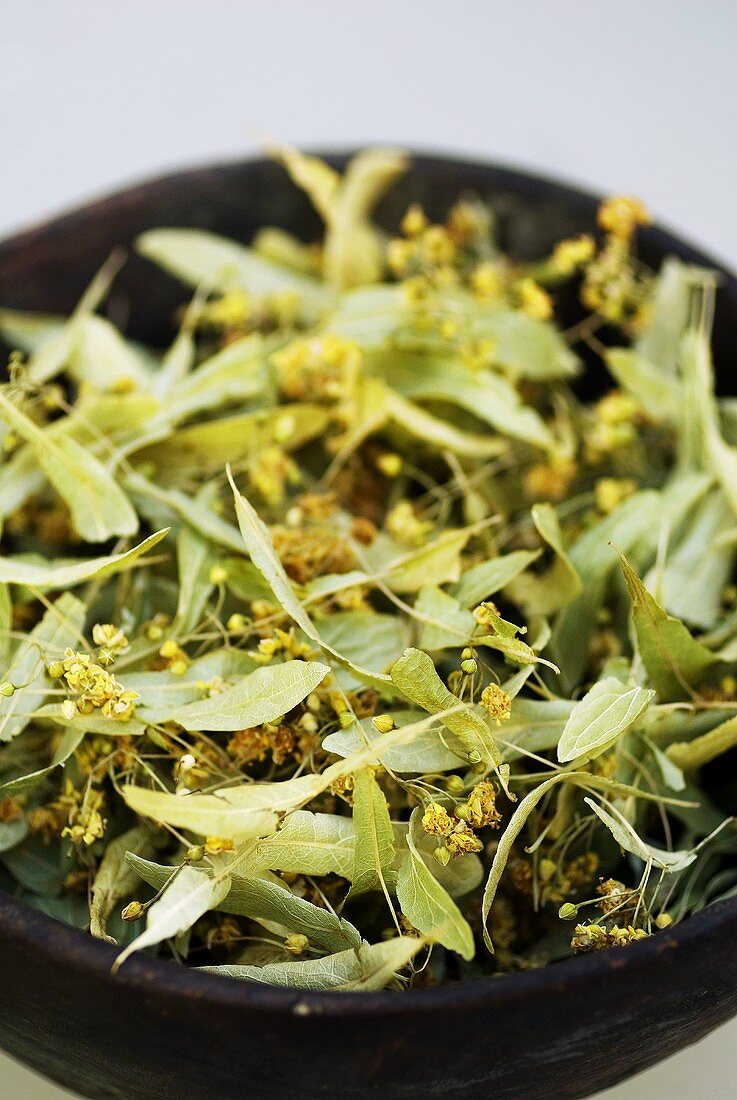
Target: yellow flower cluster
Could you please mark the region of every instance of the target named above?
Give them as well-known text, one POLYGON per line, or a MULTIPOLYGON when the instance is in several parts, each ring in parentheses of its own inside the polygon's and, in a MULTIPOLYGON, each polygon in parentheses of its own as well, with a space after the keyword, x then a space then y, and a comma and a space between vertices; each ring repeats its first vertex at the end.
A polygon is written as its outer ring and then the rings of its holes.
POLYGON ((318 337, 294 340, 284 348, 274 353, 271 360, 276 369, 279 388, 284 396, 291 400, 307 400, 329 402, 345 400, 352 394, 360 372, 362 356, 361 348, 353 341, 329 333, 318 337))
POLYGON ((629 240, 638 226, 651 224, 652 218, 647 209, 640 199, 634 196, 623 195, 609 197, 601 204, 597 216, 598 223, 603 230, 620 239, 629 240))
POLYGON ((456 246, 450 233, 446 227, 439 225, 429 225, 423 211, 416 206, 409 209, 402 223, 402 229, 405 235, 404 239, 395 239, 390 242, 387 251, 387 262, 393 274, 399 277, 403 277, 411 273, 423 272, 434 276, 439 269, 448 272, 456 258, 456 246))
POLYGON ((202 308, 199 319, 200 324, 217 329, 231 330, 245 328, 251 311, 251 303, 246 293, 238 288, 226 292, 221 296, 209 302, 202 308))
POLYGON ((641 412, 637 402, 629 395, 617 390, 613 390, 602 398, 594 408, 594 421, 585 436, 587 457, 591 463, 622 448, 630 446, 636 438, 636 421, 641 412))
POLYGON ((637 490, 637 484, 633 479, 604 477, 597 480, 594 486, 595 502, 599 511, 606 515, 611 513, 625 500, 637 490))
POLYGON ((492 300, 500 296, 504 289, 504 279, 499 266, 485 260, 475 268, 471 275, 471 286, 475 296, 482 301, 492 300))
POLYGON ((249 469, 250 482, 257 493, 273 508, 284 502, 287 487, 299 485, 301 478, 301 473, 298 466, 278 444, 273 444, 260 449, 249 469))
POLYGON ((578 268, 582 267, 592 259, 595 253, 595 244, 593 238, 587 234, 574 238, 564 239, 556 244, 549 262, 557 274, 567 276, 573 274, 578 268))
POLYGON ((631 241, 637 226, 650 223, 650 216, 643 204, 637 199, 629 196, 615 196, 605 201, 598 211, 598 223, 609 234, 599 254, 587 265, 582 292, 582 299, 587 308, 596 311, 608 321, 619 324, 636 314, 643 301, 643 283, 636 273, 631 260, 631 241))
POLYGON ((186 652, 175 640, 169 639, 163 643, 159 650, 159 656, 165 661, 169 671, 174 675, 184 675, 190 663, 189 655, 186 652))
POLYGON ((453 832, 445 839, 445 845, 452 859, 466 854, 479 853, 483 848, 483 843, 465 822, 459 821, 454 827, 453 832))
POLYGON ((387 515, 385 525, 387 532, 398 542, 407 547, 416 548, 423 545, 433 528, 433 522, 421 520, 416 514, 413 506, 410 501, 404 499, 397 502, 387 515))
POLYGON ((129 650, 129 642, 123 630, 112 624, 104 624, 96 623, 92 629, 92 637, 96 645, 100 647, 98 658, 101 665, 110 665, 117 656, 129 650))
POLYGON ((463 360, 472 370, 479 370, 487 368, 493 364, 496 351, 496 344, 490 339, 483 339, 476 341, 471 341, 463 345, 460 349, 460 353, 463 360))
POLYGON ((428 806, 422 818, 422 825, 425 832, 432 835, 448 836, 453 831, 454 825, 454 821, 448 813, 444 806, 436 802, 432 802, 428 806))
POLYGON ((578 924, 575 929, 571 942, 572 949, 577 953, 586 953, 606 949, 613 946, 622 947, 647 938, 649 934, 644 929, 627 926, 619 927, 615 925, 608 929, 598 924, 578 924))
POLYGON ((489 781, 483 781, 475 785, 466 802, 456 805, 453 817, 442 804, 435 802, 428 803, 422 818, 422 827, 426 833, 443 838, 440 847, 435 850, 434 855, 438 862, 444 865, 451 859, 470 853, 479 853, 483 848, 483 843, 473 830, 487 826, 497 829, 501 816, 496 807, 496 790, 489 781))
POLYGON ((524 477, 524 488, 529 498, 534 501, 546 500, 559 501, 565 498, 578 472, 578 467, 573 460, 566 458, 557 458, 549 462, 533 464, 527 471, 524 477))
POLYGON ((288 576, 298 584, 306 584, 319 576, 329 573, 345 573, 356 567, 355 557, 346 538, 332 526, 326 524, 292 528, 281 526, 273 527, 270 532, 275 550, 288 576))
POLYGON ((312 651, 310 643, 301 641, 293 629, 286 631, 276 627, 272 634, 261 639, 256 650, 249 651, 249 656, 261 663, 267 663, 278 655, 290 660, 303 659, 308 658, 312 651))
POLYGON ((89 786, 83 792, 75 789, 70 779, 66 779, 64 791, 56 801, 50 804, 49 810, 67 814, 67 825, 61 830, 61 836, 69 838, 73 844, 90 846, 104 835, 106 824, 101 812, 104 805, 104 793, 89 786))
POLYGON ((502 817, 496 806, 496 789, 490 781, 482 781, 474 786, 468 797, 466 804, 469 813, 468 822, 475 829, 486 827, 497 828, 502 817))
POLYGON ((517 284, 516 293, 520 309, 531 318, 544 321, 549 320, 553 314, 553 304, 550 295, 530 277, 526 277, 517 284))
POLYGON ((630 902, 634 903, 637 896, 635 892, 629 889, 620 880, 610 879, 602 880, 596 890, 602 900, 597 904, 603 913, 608 913, 628 907, 630 902))
POLYGON ((89 655, 67 648, 63 660, 50 667, 50 672, 55 673, 65 680, 69 688, 77 696, 73 703, 74 709, 82 714, 90 714, 95 710, 100 710, 104 716, 119 721, 126 721, 130 719, 134 711, 135 702, 139 697, 136 692, 125 690, 112 673, 100 664, 94 662, 89 655))
POLYGON ((483 691, 481 695, 481 704, 484 708, 498 723, 508 720, 511 714, 511 699, 508 693, 497 684, 492 682, 483 691))

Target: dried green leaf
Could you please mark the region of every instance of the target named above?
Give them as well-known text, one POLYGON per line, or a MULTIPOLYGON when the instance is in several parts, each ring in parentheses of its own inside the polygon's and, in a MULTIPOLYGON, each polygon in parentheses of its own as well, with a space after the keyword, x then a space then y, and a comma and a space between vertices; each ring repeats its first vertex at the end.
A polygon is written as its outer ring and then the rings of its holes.
POLYGON ((354 774, 354 793, 353 820, 356 833, 351 896, 374 890, 387 890, 388 875, 395 858, 394 837, 386 799, 383 792, 370 768, 362 768, 354 774))
POLYGON ((523 608, 527 616, 549 616, 574 600, 582 591, 582 582, 578 572, 564 549, 559 521, 554 508, 548 503, 535 504, 531 511, 533 522, 541 538, 555 553, 555 562, 540 576, 531 574, 520 576, 510 584, 510 597, 523 608))
POLYGON ((540 551, 514 551, 511 553, 493 558, 471 567, 465 571, 460 579, 451 589, 452 594, 464 608, 472 608, 508 585, 534 562, 540 557, 540 551))
POLYGON ((351 818, 330 814, 298 810, 288 814, 277 833, 257 843, 250 861, 251 865, 288 873, 314 875, 335 874, 350 880, 353 871, 354 861, 355 827, 351 818))
POLYGON ((376 991, 385 987, 422 947, 422 941, 415 937, 398 937, 374 944, 363 943, 358 950, 351 949, 319 959, 270 964, 262 967, 251 965, 227 965, 216 967, 202 967, 203 971, 239 979, 261 982, 272 985, 316 991, 325 990, 344 992, 376 991))
POLYGON ((16 796, 32 789, 57 768, 64 765, 81 743, 85 735, 85 729, 70 728, 64 731, 57 744, 49 764, 44 767, 4 782, 0 786, 0 798, 16 796))
POLYGON ((169 533, 167 528, 156 532, 131 549, 119 554, 73 561, 53 561, 42 564, 13 557, 0 557, 0 581, 32 587, 40 590, 72 588, 93 578, 100 579, 130 568, 144 555, 161 541, 169 533))
POLYGON ((0 392, 0 417, 33 447, 36 458, 49 481, 69 507, 74 525, 80 536, 87 542, 101 542, 115 535, 134 535, 138 529, 138 518, 128 498, 104 465, 90 452, 70 438, 53 438, 22 413, 4 394, 0 392))
POLYGON ((610 805, 611 814, 587 796, 584 800, 609 830, 621 848, 633 854, 647 864, 651 863, 666 872, 675 873, 683 870, 695 860, 697 854, 693 851, 666 851, 652 846, 644 842, 624 816, 616 807, 610 805))
POLYGON ((219 904, 230 888, 230 880, 226 873, 212 879, 203 872, 190 867, 184 867, 148 911, 146 929, 117 956, 114 969, 118 969, 131 954, 188 930, 205 913, 219 904))
POLYGON ((294 660, 255 669, 234 686, 220 693, 189 704, 173 712, 170 718, 187 730, 233 731, 252 727, 273 721, 289 712, 318 686, 330 671, 329 666, 320 663, 294 660))
POLYGON ((666 756, 673 764, 684 771, 695 771, 737 746, 737 716, 719 724, 712 730, 697 737, 690 741, 674 742, 666 749, 666 756))
POLYGON ((400 354, 394 349, 374 353, 369 360, 370 367, 381 374, 389 385, 403 396, 414 401, 442 401, 457 405, 489 425, 500 433, 546 449, 552 449, 554 442, 552 434, 536 411, 523 403, 517 391, 503 378, 485 369, 475 370, 465 364, 459 358, 424 354, 405 349, 400 354))
POLYGON ((434 663, 428 654, 410 647, 391 669, 391 680, 407 699, 429 713, 441 715, 443 724, 454 734, 458 744, 468 753, 476 753, 488 768, 497 768, 501 762, 501 756, 488 725, 474 710, 464 704, 445 687, 436 671, 434 663))
POLYGON ((203 284, 224 290, 237 287, 255 295, 268 295, 289 292, 295 294, 311 307, 319 307, 323 300, 323 292, 318 282, 303 276, 299 276, 272 263, 245 246, 223 237, 198 229, 163 228, 146 231, 137 238, 136 247, 138 252, 190 286, 197 287, 203 284))
POLYGON ((0 702, 0 742, 13 740, 27 725, 33 714, 43 704, 44 694, 51 686, 46 674, 45 667, 50 654, 55 657, 78 640, 85 618, 85 609, 83 604, 70 594, 64 593, 45 613, 41 620, 20 645, 14 654, 5 675, 7 680, 20 688, 9 698, 3 698, 0 702))
POLYGON ((307 636, 359 677, 371 681, 388 681, 389 678, 373 672, 345 658, 325 643, 309 616, 295 594, 291 584, 275 551, 266 527, 251 504, 239 493, 228 470, 235 501, 236 512, 241 532, 250 557, 265 579, 285 612, 307 636))
MULTIPOLYGON (((290 932, 308 936, 311 947, 328 952, 336 952, 352 947, 359 948, 362 937, 350 922, 337 916, 332 912, 292 893, 284 883, 233 871, 230 875, 230 889, 216 907, 220 911, 251 918, 268 926, 278 925, 290 932)), ((156 889, 161 889, 174 869, 156 864, 135 854, 129 854, 128 863, 132 874, 141 878, 156 889)))
POLYGON ((706 673, 718 662, 716 656, 694 639, 681 621, 667 614, 645 587, 625 557, 620 555, 622 569, 630 600, 639 651, 650 681, 662 700, 677 700, 689 695, 693 689, 698 687, 706 673))
POLYGON ((401 863, 397 880, 397 897, 405 917, 431 942, 436 942, 470 960, 475 952, 473 934, 471 928, 450 896, 433 875, 419 853, 412 835, 412 823, 407 834, 408 858, 401 863))
POLYGON ((242 841, 265 836, 276 831, 278 823, 277 813, 268 809, 242 809, 215 795, 193 793, 186 797, 180 797, 165 791, 157 791, 131 785, 123 786, 121 793, 127 805, 136 813, 159 823, 185 829, 204 837, 214 836, 242 841))
POLYGON ((135 891, 138 881, 137 873, 126 858, 129 853, 134 853, 139 857, 145 857, 154 853, 157 846, 156 832, 146 825, 136 825, 109 843, 95 875, 92 887, 89 914, 91 935, 115 943, 106 931, 106 923, 116 906, 135 891))
POLYGON ((458 599, 450 595, 437 586, 421 587, 414 606, 415 614, 419 621, 420 631, 418 641, 421 648, 429 651, 452 647, 460 648, 469 644, 469 640, 476 628, 476 623, 471 613, 462 607, 458 599))
POLYGON ((565 762, 594 759, 606 751, 641 718, 655 696, 655 692, 637 686, 625 685, 612 676, 595 683, 591 689, 574 707, 569 717, 558 745, 558 761, 565 762))
POLYGON ((460 456, 475 458, 488 458, 500 455, 507 449, 507 443, 503 440, 484 434, 469 432, 455 427, 446 420, 436 417, 412 402, 391 391, 387 390, 385 397, 387 415, 401 428, 423 441, 431 444, 435 449, 442 448, 460 456))

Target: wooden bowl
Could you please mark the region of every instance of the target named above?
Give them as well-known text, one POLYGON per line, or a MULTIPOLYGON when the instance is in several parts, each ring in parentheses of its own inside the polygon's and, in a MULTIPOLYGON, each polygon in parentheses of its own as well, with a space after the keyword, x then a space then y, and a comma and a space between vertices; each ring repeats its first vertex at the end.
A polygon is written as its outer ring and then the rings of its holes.
MULTIPOLYGON (((674 928, 622 950, 582 957, 534 971, 403 995, 388 992, 357 995, 292 991, 197 974, 159 960, 136 956, 112 977, 115 948, 62 925, 0 892, 0 1044, 14 1057, 86 1097, 171 1100, 276 1100, 461 1097, 468 1099, 581 1097, 611 1085, 698 1040, 737 1011, 737 898, 715 905, 674 928)), ((129 244, 144 229, 159 226, 200 226, 246 241, 263 224, 280 225, 310 239, 319 231, 315 214, 278 166, 259 160, 184 171, 132 188, 30 230, 0 245, 0 305, 67 313, 113 246, 129 244)), ((381 205, 380 218, 394 228, 410 201, 421 201, 431 215, 441 216, 461 192, 472 191, 493 202, 503 243, 514 255, 531 258, 544 253, 557 238, 593 228, 598 198, 555 182, 492 165, 417 155, 410 172, 381 205)), ((135 337, 162 347, 171 333, 167 320, 185 292, 149 264, 134 255, 117 281, 107 309, 135 337)), ((722 391, 737 393, 730 357, 737 347, 737 280, 724 273, 715 319, 714 350, 722 391)), ((688 244, 653 226, 640 234, 640 255, 654 267, 668 254, 719 267, 688 244)))

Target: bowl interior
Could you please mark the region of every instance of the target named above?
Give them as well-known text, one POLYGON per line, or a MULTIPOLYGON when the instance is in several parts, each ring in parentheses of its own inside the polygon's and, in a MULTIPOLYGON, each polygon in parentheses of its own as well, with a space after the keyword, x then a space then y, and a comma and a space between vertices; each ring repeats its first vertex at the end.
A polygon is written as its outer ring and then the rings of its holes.
MULTIPOLYGON (((543 1049, 526 1092, 513 1092, 516 1069, 493 1068, 499 1058, 477 1038, 467 1054, 468 1069, 453 1078, 468 1097, 487 1095, 473 1078, 473 1065, 487 1066, 477 1080, 501 1082, 497 1095, 548 1096, 548 1075, 582 1063, 566 1084, 554 1087, 553 1095, 582 1095, 583 1080, 598 1088, 650 1062, 722 1020, 737 1003, 724 992, 734 984, 735 961, 724 961, 737 932, 737 899, 714 907, 664 936, 629 948, 619 959, 591 956, 539 971, 397 997, 387 992, 348 999, 338 994, 304 994, 196 975, 156 960, 134 959, 115 980, 109 973, 114 951, 0 895, 0 957, 19 970, 8 1004, 24 1029, 37 1026, 45 1010, 38 996, 21 988, 29 972, 37 975, 47 1004, 61 1003, 74 981, 93 1006, 84 1015, 92 1029, 97 1012, 100 1049, 116 1061, 104 1035, 119 1001, 161 1030, 184 1066, 184 1045, 177 1005, 188 1001, 186 1020, 199 1020, 202 1061, 218 1062, 218 1048, 243 1042, 244 1028, 265 1026, 264 1050, 296 1033, 295 1005, 310 1005, 304 1025, 313 1044, 319 1041, 310 1021, 329 1017, 343 1057, 360 1058, 360 1026, 354 1039, 350 1022, 400 1018, 396 1035, 386 1033, 398 1054, 415 1044, 414 1065, 420 1081, 423 1061, 436 1066, 436 1048, 457 1049, 461 1059, 469 1041, 453 1013, 503 1028, 505 1048, 518 1067, 524 1058, 525 1022, 534 1004, 543 1049), (630 1035, 649 1035, 653 1052, 633 1048, 610 1065, 595 1066, 584 1038, 625 1015, 631 1021, 630 1035), (688 1028, 665 1035, 665 1023, 685 1018, 683 1004, 699 986, 688 1028), (681 989, 658 993, 673 960, 678 959, 681 989), (419 1017, 430 1031, 418 1031, 419 1017)), ((319 218, 277 164, 259 160, 197 169, 160 178, 87 206, 0 244, 0 306, 68 314, 97 269, 117 245, 131 246, 139 232, 157 226, 198 226, 247 242, 265 224, 282 226, 308 241, 319 237, 319 218)), ((520 259, 542 256, 559 237, 592 230, 599 198, 563 185, 504 168, 418 154, 409 173, 380 205, 378 220, 391 232, 411 202, 421 202, 431 217, 442 218, 457 197, 471 191, 494 206, 502 245, 520 259)), ((131 337, 162 347, 171 339, 173 312, 187 296, 179 285, 132 252, 105 309, 131 337)), ((732 357, 737 343, 737 280, 724 272, 715 312, 714 349, 720 389, 737 394, 732 357)), ((51 1062, 46 1053, 51 1037, 35 1048, 18 1032, 14 1052, 56 1076, 95 1095, 127 1095, 123 1067, 118 1092, 103 1092, 76 1075, 71 1060, 51 1062)), ((656 268, 668 253, 698 264, 717 266, 696 249, 655 226, 642 232, 639 248, 644 261, 656 268)), ((427 1068, 422 1095, 449 1095, 436 1068, 427 1068)), ((140 1032, 131 1023, 120 1058, 121 1067, 140 1050, 140 1032)), ((175 1068, 170 1089, 162 1077, 160 1096, 180 1095, 188 1080, 175 1068)), ((381 1067, 370 1077, 371 1095, 388 1088, 381 1067)), ((215 1093, 224 1099, 237 1095, 224 1077, 215 1093)), ((337 167, 345 163, 349 153, 328 157, 337 167)), ((62 1035, 75 1051, 72 1025, 62 1035)), ((193 1068, 191 1096, 212 1095, 198 1091, 193 1068)), ((354 1081, 346 1095, 365 1095, 354 1081)), ((574 319, 577 308, 572 300, 564 304, 574 319)), ((2 1033, 14 1035, 12 1018, 2 1033)), ((304 1095, 319 1095, 305 1085, 304 1095)))

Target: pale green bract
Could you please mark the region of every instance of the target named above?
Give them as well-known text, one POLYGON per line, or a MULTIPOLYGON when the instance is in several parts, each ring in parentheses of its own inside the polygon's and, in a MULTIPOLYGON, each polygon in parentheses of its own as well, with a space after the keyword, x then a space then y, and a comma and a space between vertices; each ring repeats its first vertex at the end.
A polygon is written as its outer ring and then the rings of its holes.
POLYGON ((214 795, 195 794, 182 798, 165 791, 156 791, 134 786, 123 787, 122 794, 128 806, 136 813, 160 823, 187 829, 204 837, 215 836, 241 841, 268 835, 276 831, 278 820, 277 813, 266 808, 258 810, 243 810, 214 795))

